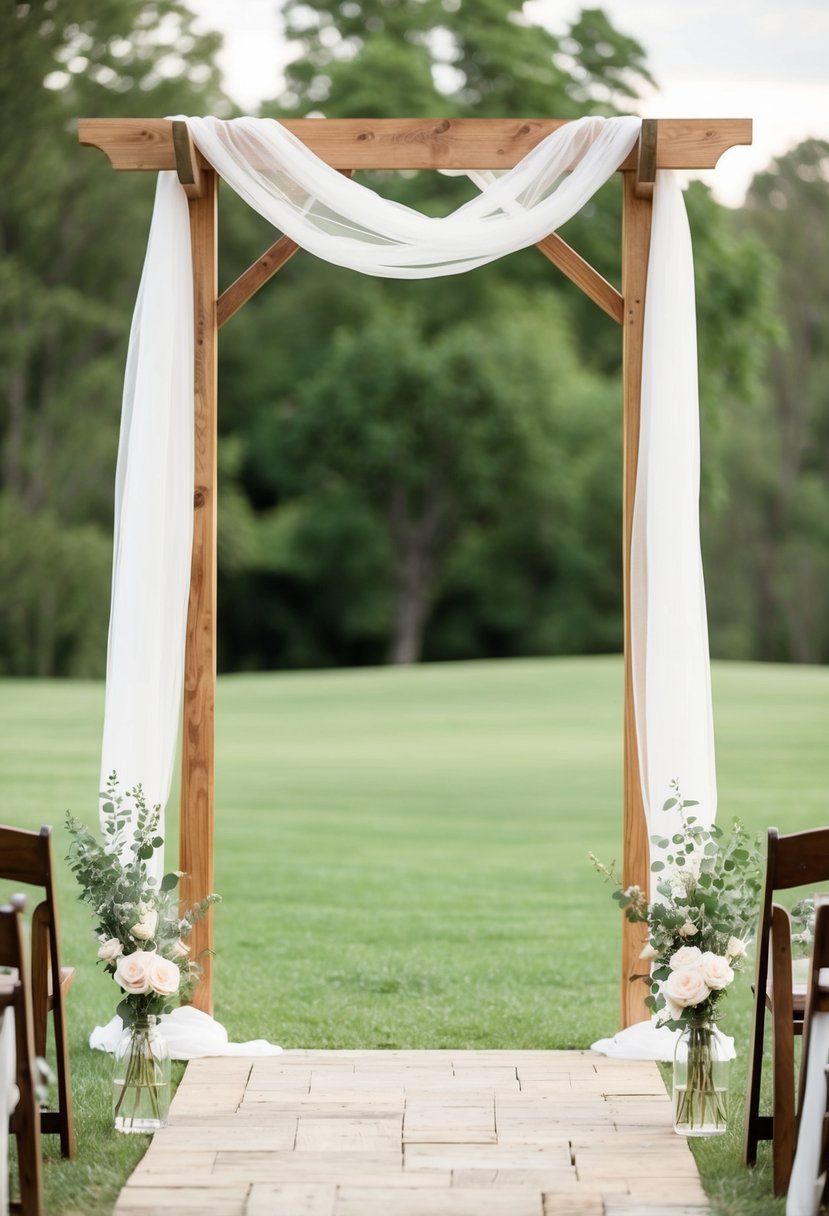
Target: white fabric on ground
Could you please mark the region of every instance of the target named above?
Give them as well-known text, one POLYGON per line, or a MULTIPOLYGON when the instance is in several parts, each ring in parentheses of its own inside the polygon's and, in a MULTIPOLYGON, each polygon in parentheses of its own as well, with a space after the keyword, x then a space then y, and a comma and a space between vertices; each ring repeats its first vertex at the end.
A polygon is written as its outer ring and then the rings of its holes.
MULTIPOLYGON (((591 1046, 591 1050, 609 1057, 636 1060, 673 1061, 676 1044, 681 1032, 658 1026, 655 1017, 638 1023, 618 1032, 614 1036, 594 1042, 591 1046)), ((722 1059, 736 1059, 734 1040, 715 1027, 714 1031, 722 1046, 722 1059)))
MULTIPOLYGON (((172 1059, 186 1060, 207 1056, 271 1056, 281 1054, 283 1048, 263 1040, 255 1040, 242 1043, 230 1043, 225 1029, 215 1019, 191 1006, 182 1006, 158 1018, 158 1028, 167 1042, 172 1059)), ((116 1015, 104 1027, 96 1027, 90 1035, 89 1044, 90 1048, 113 1053, 123 1032, 122 1018, 116 1015)))

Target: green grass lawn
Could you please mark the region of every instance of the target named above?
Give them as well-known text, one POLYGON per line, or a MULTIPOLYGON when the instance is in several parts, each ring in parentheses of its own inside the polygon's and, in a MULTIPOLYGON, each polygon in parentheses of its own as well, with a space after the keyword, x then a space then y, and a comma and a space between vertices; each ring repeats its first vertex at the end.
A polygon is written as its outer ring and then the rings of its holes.
MULTIPOLYGON (((618 912, 586 859, 590 849, 608 861, 621 854, 621 662, 613 657, 437 665, 414 668, 226 677, 220 681, 217 708, 216 888, 225 897, 216 914, 215 1010, 235 1040, 264 1036, 289 1047, 344 1048, 580 1048, 617 1028, 620 937, 618 912)), ((775 824, 787 832, 829 822, 829 669, 718 663, 714 669, 721 821, 736 813, 753 829, 775 824)), ((103 691, 97 683, 3 682, 0 686, 0 820, 25 827, 54 824, 58 857, 66 853, 65 809, 94 822, 103 691)), ((89 918, 65 871, 61 883, 64 956, 79 969, 71 997, 72 1063, 80 1149, 77 1163, 63 1164, 47 1143, 47 1212, 93 1216, 111 1211, 117 1190, 146 1143, 115 1135, 109 1109, 109 1059, 86 1048, 88 1029, 114 1011, 118 990, 95 966, 89 918)), ((751 993, 744 978, 729 996, 725 1029, 736 1037, 740 1059, 733 1068, 733 1122, 727 1137, 694 1146, 717 1213, 775 1213, 766 1158, 748 1178, 738 1162, 751 993)), ((175 857, 176 823, 166 830, 175 857)))

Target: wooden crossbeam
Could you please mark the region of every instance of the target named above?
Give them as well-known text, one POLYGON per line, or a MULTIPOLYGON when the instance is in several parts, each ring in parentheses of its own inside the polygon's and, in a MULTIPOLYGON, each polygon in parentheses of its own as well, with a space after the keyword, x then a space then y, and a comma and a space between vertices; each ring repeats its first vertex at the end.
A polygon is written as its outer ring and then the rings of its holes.
MULTIPOLYGON (((512 167, 542 139, 569 121, 560 119, 313 119, 285 120, 282 124, 326 162, 337 169, 495 169, 512 167)), ((116 170, 175 170, 177 166, 170 119, 80 119, 79 142, 103 150, 116 170)), ((721 155, 732 146, 752 143, 751 119, 658 119, 657 169, 713 169, 721 155)), ((635 148, 619 169, 637 169, 638 154, 635 148)))

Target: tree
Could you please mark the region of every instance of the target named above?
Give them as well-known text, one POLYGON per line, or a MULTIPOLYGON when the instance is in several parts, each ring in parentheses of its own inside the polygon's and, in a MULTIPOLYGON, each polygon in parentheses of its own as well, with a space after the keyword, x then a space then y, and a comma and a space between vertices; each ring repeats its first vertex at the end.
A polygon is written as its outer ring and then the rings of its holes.
POLYGON ((564 481, 555 472, 564 464, 553 402, 564 402, 577 409, 583 386, 570 360, 542 338, 564 323, 560 311, 549 302, 530 310, 523 299, 506 296, 485 327, 460 325, 427 343, 417 313, 411 308, 377 315, 367 327, 337 331, 330 356, 316 375, 304 382, 283 409, 263 458, 282 463, 286 485, 331 487, 345 481, 383 525, 391 557, 393 596, 390 661, 415 662, 421 655, 424 628, 448 558, 464 530, 567 505, 564 481))
POLYGON ((829 325, 829 241, 825 220, 829 203, 829 142, 808 140, 776 160, 751 185, 741 226, 775 256, 769 272, 780 329, 779 339, 757 354, 762 388, 752 405, 727 412, 721 437, 724 486, 711 523, 712 542, 727 534, 727 555, 720 556, 724 577, 721 602, 714 600, 716 615, 734 650, 767 659, 821 662, 829 660, 829 325))
POLYGON ((113 173, 101 156, 78 148, 75 121, 80 114, 113 116, 211 107, 220 100, 213 60, 219 40, 192 34, 189 10, 175 0, 42 0, 4 5, 0 11, 0 169, 5 186, 0 199, 0 510, 5 527, 0 552, 0 581, 7 590, 0 605, 0 672, 91 675, 102 672, 105 652, 112 489, 124 355, 153 183, 113 173))
MULTIPOLYGON (((378 630, 407 599, 412 620, 430 618, 424 651, 430 658, 619 648, 621 637, 618 435, 619 331, 533 249, 468 275, 426 283, 378 282, 298 256, 223 334, 222 396, 225 422, 240 440, 235 531, 258 537, 223 588, 222 662, 243 650, 248 663, 255 617, 259 638, 270 637, 266 662, 378 661, 383 652, 378 630), (399 450, 410 451, 410 422, 428 414, 428 401, 442 401, 436 358, 461 318, 467 344, 483 352, 509 307, 525 318, 548 309, 550 297, 566 302, 567 322, 531 331, 559 366, 572 363, 570 352, 601 375, 590 382, 597 406, 579 418, 578 448, 561 440, 592 489, 583 498, 580 481, 553 528, 537 478, 505 518, 457 509, 417 568, 421 593, 403 596, 404 569, 415 570, 415 530, 410 510, 393 544, 389 499, 365 494, 372 438, 360 441, 368 450, 332 452, 333 438, 353 424, 362 401, 368 435, 381 415, 384 434, 394 429, 399 450), (385 374, 357 400, 347 384, 390 317, 405 317, 412 343, 431 350, 409 377, 385 374), (288 440, 287 420, 305 442, 287 468, 278 451, 288 440), (277 355, 266 368, 259 353, 272 343, 278 333, 277 355), (408 563, 402 557, 404 534, 410 543, 408 563), (242 521, 245 499, 252 514, 242 521)), ((301 51, 289 69, 287 92, 266 110, 275 114, 378 115, 570 115, 628 107, 640 80, 649 79, 640 46, 612 28, 601 10, 586 10, 562 39, 529 22, 511 0, 450 4, 421 0, 360 0, 338 7, 314 0, 287 5, 288 27, 301 51)), ((760 309, 754 257, 737 240, 707 191, 698 189, 692 199, 704 283, 700 311, 705 386, 711 398, 749 382, 755 362, 748 356, 760 309), (733 323, 723 328, 719 308, 730 307, 733 323)), ((608 277, 618 279, 620 192, 613 181, 564 234, 608 277)), ((468 182, 425 174, 364 174, 366 183, 429 214, 441 214, 469 194, 468 182)), ((566 436, 569 419, 540 382, 534 392, 566 436)), ((526 367, 539 373, 539 354, 526 341, 526 367)), ((410 373, 411 355, 399 355, 410 373)))

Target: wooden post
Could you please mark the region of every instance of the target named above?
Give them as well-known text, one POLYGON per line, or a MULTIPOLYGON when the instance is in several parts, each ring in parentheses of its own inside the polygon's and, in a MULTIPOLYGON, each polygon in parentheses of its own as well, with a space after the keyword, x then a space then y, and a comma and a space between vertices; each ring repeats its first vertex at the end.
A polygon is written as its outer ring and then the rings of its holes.
MULTIPOLYGON (((631 653, 630 589, 630 551, 638 456, 645 292, 651 227, 652 199, 637 192, 637 172, 623 172, 622 291, 624 304, 623 361, 623 560, 624 630, 624 684, 623 877, 626 885, 636 884, 648 892, 650 877, 649 842, 642 797, 634 710, 631 653)), ((648 1018, 649 1012, 644 1002, 648 993, 644 983, 630 984, 629 975, 643 971, 638 956, 647 937, 646 926, 633 925, 623 918, 621 990, 621 1028, 648 1018)))
MULTIPOLYGON (((195 297, 196 440, 195 521, 185 674, 180 866, 191 875, 183 884, 182 897, 190 900, 206 896, 213 887, 213 725, 216 661, 216 348, 217 342, 216 175, 199 156, 183 123, 166 119, 80 119, 79 142, 102 149, 116 170, 177 170, 190 201, 195 297)), ((652 206, 650 196, 657 169, 713 169, 724 150, 752 141, 751 119, 644 119, 639 145, 623 162, 622 308, 616 291, 556 236, 538 243, 543 252, 624 328, 624 412, 623 549, 624 593, 624 880, 649 886, 649 848, 640 785, 630 659, 630 545, 638 450, 643 316, 652 206)), ((567 119, 421 119, 285 119, 284 126, 333 167, 348 172, 358 169, 510 168, 567 119)), ((629 985, 645 935, 641 927, 623 924, 621 1021, 624 1027, 647 1016, 644 985, 629 985)), ((293 253, 293 243, 283 239, 252 267, 223 295, 222 320, 227 319, 293 253)), ((205 976, 194 1003, 208 1011, 212 1004, 210 958, 204 959, 205 976)), ((210 917, 193 935, 196 953, 213 944, 210 917)))
MULTIPOLYGON (((216 680, 217 410, 217 175, 211 170, 202 173, 201 194, 189 200, 194 291, 194 417, 195 429, 194 528, 186 643, 181 773, 180 867, 185 873, 181 889, 182 901, 189 904, 213 892, 214 744, 214 713, 216 680)), ((212 1014, 212 955, 213 933, 212 909, 204 920, 195 926, 190 940, 193 957, 198 959, 204 973, 192 1001, 197 1008, 212 1014)))

